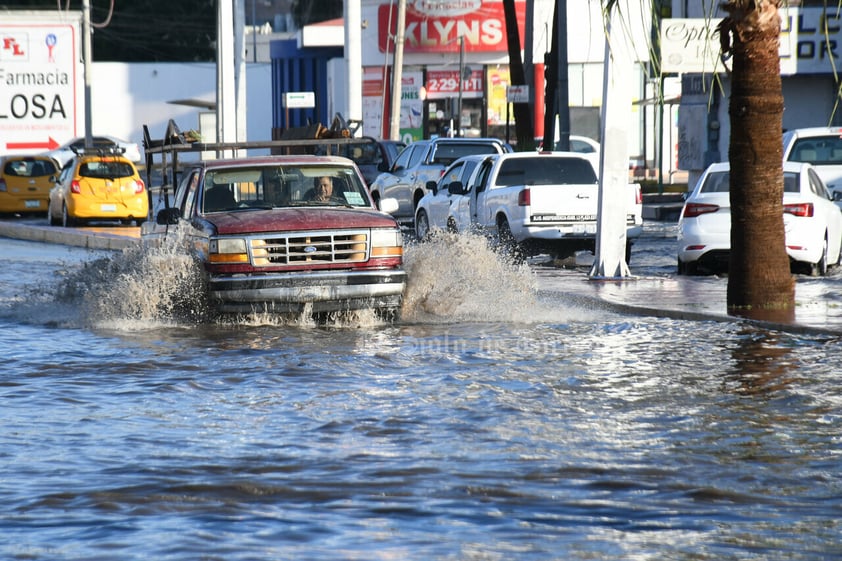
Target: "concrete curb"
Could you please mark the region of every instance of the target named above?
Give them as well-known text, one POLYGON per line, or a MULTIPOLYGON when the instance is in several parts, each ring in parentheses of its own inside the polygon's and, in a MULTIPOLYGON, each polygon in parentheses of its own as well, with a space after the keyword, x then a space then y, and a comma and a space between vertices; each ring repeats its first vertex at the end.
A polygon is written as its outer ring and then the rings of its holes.
POLYGON ((713 321, 723 323, 741 323, 772 331, 779 331, 802 335, 819 335, 842 336, 842 328, 824 327, 813 326, 796 323, 791 324, 771 322, 707 312, 695 312, 680 310, 656 308, 615 302, 595 296, 561 292, 569 299, 583 301, 620 314, 642 316, 691 321, 713 321))
POLYGON ((123 236, 107 232, 79 230, 79 229, 50 226, 40 226, 7 221, 0 221, 0 236, 15 239, 75 246, 96 250, 107 250, 120 251, 134 246, 139 243, 138 239, 129 235, 123 236))

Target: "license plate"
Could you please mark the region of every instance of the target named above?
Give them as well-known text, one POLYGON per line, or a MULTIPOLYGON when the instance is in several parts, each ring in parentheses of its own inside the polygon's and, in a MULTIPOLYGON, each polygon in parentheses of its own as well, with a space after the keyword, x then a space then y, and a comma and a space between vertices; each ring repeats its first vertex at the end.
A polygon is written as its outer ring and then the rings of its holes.
POLYGON ((116 204, 101 204, 101 211, 104 212, 116 212, 116 204))
POLYGON ((25 208, 40 208, 41 205, 39 200, 26 200, 25 203, 25 208))

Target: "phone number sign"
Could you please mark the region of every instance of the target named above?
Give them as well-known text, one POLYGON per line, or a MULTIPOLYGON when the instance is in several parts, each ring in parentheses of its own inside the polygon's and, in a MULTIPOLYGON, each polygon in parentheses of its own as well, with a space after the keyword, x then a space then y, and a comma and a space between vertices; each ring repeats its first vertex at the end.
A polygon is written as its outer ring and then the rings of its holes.
POLYGON ((77 104, 81 87, 78 49, 79 37, 79 21, 70 18, 48 24, 32 12, 27 19, 4 18, 0 25, 0 153, 17 152, 39 152, 55 148, 62 142, 77 135, 78 113, 77 104))

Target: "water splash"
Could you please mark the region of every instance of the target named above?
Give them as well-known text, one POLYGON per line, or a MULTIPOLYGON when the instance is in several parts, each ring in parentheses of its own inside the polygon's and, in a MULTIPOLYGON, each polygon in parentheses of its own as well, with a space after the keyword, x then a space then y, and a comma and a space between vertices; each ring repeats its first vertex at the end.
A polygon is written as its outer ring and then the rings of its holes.
POLYGON ((408 274, 408 285, 405 293, 402 317, 406 321, 422 322, 429 321, 500 321, 531 322, 535 320, 538 307, 535 276, 527 264, 514 260, 505 253, 496 250, 485 236, 471 233, 436 232, 429 241, 407 245, 406 266, 408 274))

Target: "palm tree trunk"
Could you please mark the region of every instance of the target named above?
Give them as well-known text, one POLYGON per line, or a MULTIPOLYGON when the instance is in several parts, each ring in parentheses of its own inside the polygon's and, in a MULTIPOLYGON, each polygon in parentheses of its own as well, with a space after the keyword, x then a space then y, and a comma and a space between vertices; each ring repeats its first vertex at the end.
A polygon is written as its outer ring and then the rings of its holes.
POLYGON ((795 289, 785 245, 783 218, 782 122, 783 102, 779 60, 780 0, 730 0, 722 6, 729 14, 719 26, 723 54, 732 54, 731 94, 729 110, 731 127, 729 154, 730 167, 731 245, 727 298, 727 307, 729 314, 774 321, 791 321, 794 317, 795 289))

